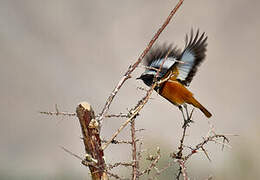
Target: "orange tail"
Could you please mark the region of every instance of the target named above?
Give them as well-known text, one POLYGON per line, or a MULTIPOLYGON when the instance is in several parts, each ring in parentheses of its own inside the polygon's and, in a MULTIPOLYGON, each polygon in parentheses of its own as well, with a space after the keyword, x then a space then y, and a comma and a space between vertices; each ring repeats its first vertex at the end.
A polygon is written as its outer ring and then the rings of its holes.
POLYGON ((213 115, 203 106, 194 98, 192 98, 191 104, 196 107, 200 109, 204 114, 207 118, 209 118, 213 115))

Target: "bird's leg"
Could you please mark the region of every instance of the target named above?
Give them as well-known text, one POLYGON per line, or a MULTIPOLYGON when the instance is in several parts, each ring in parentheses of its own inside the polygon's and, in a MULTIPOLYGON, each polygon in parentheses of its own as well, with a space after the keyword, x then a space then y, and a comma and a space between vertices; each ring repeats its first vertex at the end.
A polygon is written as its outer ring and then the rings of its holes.
POLYGON ((184 121, 185 123, 186 119, 183 111, 183 108, 180 104, 178 107, 179 109, 182 113, 184 121))
POLYGON ((183 104, 184 107, 186 112, 187 117, 187 121, 189 119, 189 115, 188 111, 187 104, 183 104))
POLYGON ((187 118, 185 118, 184 117, 184 113, 182 108, 183 119, 184 118, 184 123, 183 128, 189 126, 189 122, 190 123, 194 122, 191 120, 191 116, 189 114, 188 109, 186 104, 182 105, 184 106, 186 113, 187 118))

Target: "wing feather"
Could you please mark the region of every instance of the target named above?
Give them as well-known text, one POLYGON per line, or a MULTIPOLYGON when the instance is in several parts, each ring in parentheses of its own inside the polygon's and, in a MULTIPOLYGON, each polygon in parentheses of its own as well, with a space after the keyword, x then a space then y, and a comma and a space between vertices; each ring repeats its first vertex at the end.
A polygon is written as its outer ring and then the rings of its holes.
MULTIPOLYGON (((156 46, 151 49, 149 53, 145 56, 144 65, 148 66, 146 67, 151 67, 157 69, 159 69, 163 61, 164 63, 161 70, 159 74, 159 79, 166 75, 166 74, 170 68, 178 64, 176 60, 180 57, 181 53, 181 51, 176 47, 172 47, 172 45, 167 45, 165 44, 161 46, 156 46), (165 61, 164 59, 167 55, 167 59, 165 61)), ((149 74, 155 73, 156 70, 152 70, 148 68, 145 73, 151 73, 149 74)))
POLYGON ((177 78, 181 83, 187 86, 190 84, 193 78, 196 73, 198 67, 205 58, 205 54, 207 45, 207 37, 205 37, 205 33, 203 33, 199 37, 199 31, 198 29, 194 38, 194 35, 193 30, 191 30, 190 38, 189 39, 187 34, 185 40, 185 48, 180 57, 180 61, 181 61, 178 65, 179 74, 177 78))

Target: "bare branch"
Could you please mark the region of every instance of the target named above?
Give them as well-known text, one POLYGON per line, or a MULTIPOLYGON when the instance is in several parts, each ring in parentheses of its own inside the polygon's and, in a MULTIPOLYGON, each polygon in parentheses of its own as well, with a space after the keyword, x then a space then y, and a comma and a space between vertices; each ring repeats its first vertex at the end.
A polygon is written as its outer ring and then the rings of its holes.
POLYGON ((208 142, 213 141, 213 142, 217 139, 222 138, 226 140, 228 142, 229 142, 228 138, 224 135, 218 134, 217 134, 204 138, 204 140, 200 143, 195 146, 196 147, 192 149, 194 150, 192 151, 186 156, 182 158, 186 161, 187 160, 200 149, 203 150, 206 155, 208 159, 209 158, 207 153, 205 153, 207 151, 204 151, 205 150, 204 148, 204 144, 205 146, 208 142))
POLYGON ((92 108, 88 103, 84 102, 79 104, 76 110, 79 121, 81 126, 84 144, 85 145, 86 157, 86 162, 91 162, 95 163, 95 166, 89 166, 88 164, 92 177, 93 180, 107 180, 108 178, 106 171, 106 167, 104 159, 104 154, 102 149, 101 148, 101 140, 99 134, 100 128, 100 124, 94 119, 95 117, 94 112, 92 108))
POLYGON ((187 127, 189 127, 188 123, 185 122, 189 121, 187 122, 192 122, 191 120, 193 113, 194 109, 194 107, 189 115, 187 109, 186 110, 188 115, 187 116, 187 121, 183 115, 184 120, 183 131, 182 136, 181 138, 179 148, 178 146, 179 151, 177 153, 175 158, 177 159, 181 159, 182 158, 182 154, 184 145, 184 141, 186 134, 187 127))
POLYGON ((116 167, 121 166, 130 167, 131 166, 132 168, 133 164, 133 163, 122 162, 118 162, 118 163, 108 165, 108 169, 110 170, 116 167))
POLYGON ((119 90, 125 82, 125 81, 131 77, 131 74, 136 68, 140 63, 151 48, 154 43, 158 38, 165 28, 169 23, 173 16, 177 11, 182 4, 184 0, 179 0, 179 2, 178 3, 170 13, 169 15, 163 24, 158 30, 151 40, 147 46, 143 51, 137 60, 133 65, 129 66, 128 70, 126 72, 119 82, 110 95, 107 100, 103 109, 102 110, 98 119, 100 121, 104 118, 107 113, 114 98, 118 92, 119 90))
POLYGON ((135 118, 147 102, 152 93, 153 90, 156 86, 156 84, 154 84, 147 93, 145 97, 141 100, 139 102, 135 108, 131 111, 131 115, 120 127, 112 136, 108 141, 108 142, 103 145, 102 149, 105 150, 108 146, 117 136, 127 125, 129 123, 135 118))
MULTIPOLYGON (((110 143, 113 144, 132 144, 132 141, 116 140, 115 139, 110 143)), ((109 141, 107 140, 102 140, 102 143, 106 143, 109 141)), ((135 140, 138 141, 138 140, 139 139, 135 140)))
MULTIPOLYGON (((189 180, 186 170, 185 163, 185 161, 178 159, 177 162, 179 163, 181 170, 182 175, 184 180, 189 180)), ((179 179, 178 176, 177 179, 179 179)))
POLYGON ((68 112, 60 112, 58 108, 58 106, 59 105, 55 104, 55 109, 56 111, 55 112, 41 111, 39 113, 47 115, 51 115, 52 117, 52 115, 61 116, 59 115, 64 116, 76 116, 76 113, 68 112))
POLYGON ((135 132, 136 134, 135 124, 135 120, 134 118, 131 122, 131 132, 132 144, 131 142, 132 148, 132 159, 133 163, 132 170, 132 180, 136 180, 138 177, 139 161, 138 163, 137 156, 137 152, 136 137, 135 132))
POLYGON ((156 165, 161 157, 160 150, 159 146, 158 148, 157 146, 157 153, 156 151, 157 155, 155 156, 151 156, 153 155, 148 156, 147 160, 151 161, 151 162, 150 166, 146 169, 139 173, 139 176, 141 176, 145 174, 149 174, 150 171, 155 167, 156 167, 156 165))
POLYGON ((82 161, 85 160, 79 156, 75 154, 69 150, 62 146, 59 147, 61 148, 66 152, 71 155, 82 161))
POLYGON ((118 176, 118 175, 111 172, 107 172, 108 175, 115 178, 115 179, 124 180, 130 180, 127 178, 123 178, 118 176))
POLYGON ((118 114, 112 114, 104 116, 107 118, 119 118, 117 117, 129 118, 129 114, 120 113, 118 114))

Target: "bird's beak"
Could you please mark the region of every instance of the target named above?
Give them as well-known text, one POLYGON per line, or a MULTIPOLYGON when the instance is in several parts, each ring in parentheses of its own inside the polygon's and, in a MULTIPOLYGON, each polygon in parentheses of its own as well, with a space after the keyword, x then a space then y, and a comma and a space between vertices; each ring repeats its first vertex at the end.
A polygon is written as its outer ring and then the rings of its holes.
POLYGON ((143 73, 141 76, 136 78, 136 80, 142 80, 143 76, 143 73))

